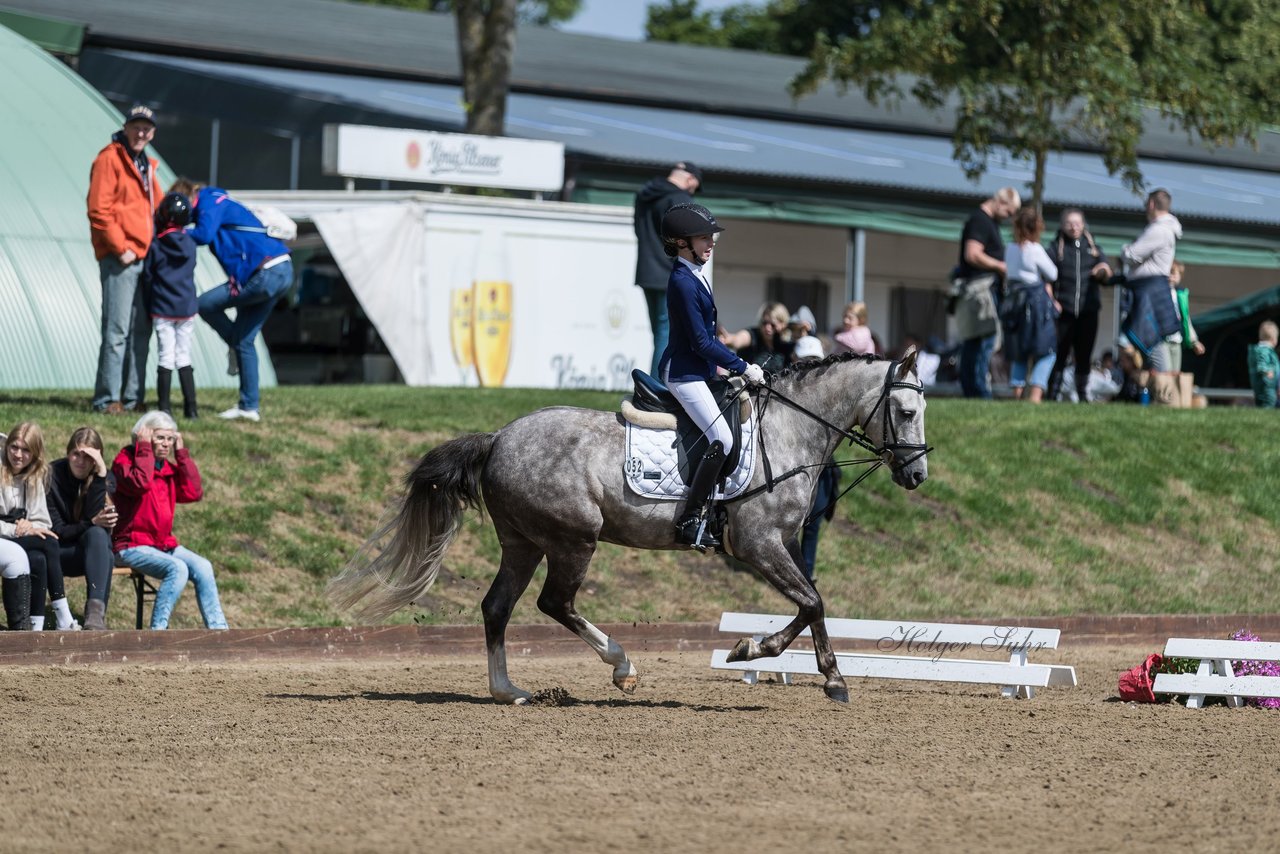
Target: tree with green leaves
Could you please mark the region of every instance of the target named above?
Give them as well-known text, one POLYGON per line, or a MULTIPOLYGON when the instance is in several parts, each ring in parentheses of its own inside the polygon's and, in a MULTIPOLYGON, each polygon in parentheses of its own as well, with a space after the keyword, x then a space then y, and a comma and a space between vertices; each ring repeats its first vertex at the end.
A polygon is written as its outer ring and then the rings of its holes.
POLYGON ((829 40, 860 36, 887 5, 900 5, 900 0, 872 1, 862 0, 769 0, 765 3, 741 2, 715 10, 700 10, 697 0, 667 0, 666 4, 651 3, 647 8, 646 40, 731 48, 807 57, 811 52, 820 33, 829 40))
MULTIPOLYGON (((551 26, 571 20, 580 11, 582 0, 518 0, 516 7, 516 16, 519 23, 540 26, 551 26)), ((422 11, 441 13, 453 12, 455 8, 454 0, 353 0, 359 2, 422 11)))
POLYGON ((504 134, 506 102, 515 46, 517 23, 544 26, 569 20, 580 10, 582 0, 361 0, 370 3, 431 12, 454 12, 456 22, 467 133, 500 136, 504 134))
POLYGON ((1034 164, 1031 201, 1041 203, 1048 155, 1072 145, 1098 149, 1109 172, 1138 194, 1144 186, 1137 155, 1145 107, 1155 107, 1166 121, 1215 146, 1244 137, 1253 140, 1260 126, 1280 114, 1280 96, 1271 77, 1280 62, 1280 0, 1170 0, 1158 3, 1101 0, 1085 3, 1062 0, 907 0, 899 6, 885 7, 860 35, 831 38, 820 34, 806 70, 792 84, 793 95, 802 96, 829 78, 842 87, 858 86, 873 103, 898 101, 909 95, 934 110, 955 103, 954 153, 967 175, 975 180, 986 171, 989 156, 998 146, 1034 164))

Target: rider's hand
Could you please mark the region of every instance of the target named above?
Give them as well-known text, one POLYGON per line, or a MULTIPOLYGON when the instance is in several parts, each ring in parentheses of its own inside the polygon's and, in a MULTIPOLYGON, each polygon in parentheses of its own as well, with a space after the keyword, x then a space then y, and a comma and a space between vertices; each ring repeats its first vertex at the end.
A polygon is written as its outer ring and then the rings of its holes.
POLYGON ((765 379, 763 368, 756 364, 749 364, 743 375, 747 382, 752 385, 760 385, 764 383, 765 379))

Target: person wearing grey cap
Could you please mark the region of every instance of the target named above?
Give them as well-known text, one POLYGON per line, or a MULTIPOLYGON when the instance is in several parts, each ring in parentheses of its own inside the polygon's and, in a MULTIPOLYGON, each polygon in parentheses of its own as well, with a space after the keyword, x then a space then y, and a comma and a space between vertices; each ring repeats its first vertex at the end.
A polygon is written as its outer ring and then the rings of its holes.
POLYGON ((101 340, 92 406, 95 410, 115 415, 140 406, 144 395, 146 363, 152 326, 138 282, 143 263, 154 235, 153 213, 163 196, 156 174, 158 162, 146 156, 146 147, 154 140, 156 113, 151 107, 137 103, 126 113, 123 127, 99 153, 92 164, 87 204, 92 243, 99 266, 102 291, 101 340))
POLYGON ((637 239, 637 259, 635 283, 644 290, 653 334, 654 346, 650 374, 658 376, 658 364, 668 344, 669 326, 666 303, 667 287, 672 265, 663 247, 661 228, 663 217, 675 205, 693 203, 693 195, 702 185, 702 170, 692 162, 682 161, 673 165, 666 178, 652 178, 636 193, 634 204, 634 228, 637 239))

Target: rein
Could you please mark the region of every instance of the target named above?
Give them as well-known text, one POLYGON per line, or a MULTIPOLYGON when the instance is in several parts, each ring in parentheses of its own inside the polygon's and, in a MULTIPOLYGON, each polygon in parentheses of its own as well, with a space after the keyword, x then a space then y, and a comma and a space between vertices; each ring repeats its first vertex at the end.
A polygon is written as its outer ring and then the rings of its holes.
POLYGON ((911 464, 934 449, 925 444, 900 442, 889 414, 887 400, 894 389, 913 390, 923 395, 923 384, 892 379, 900 362, 895 360, 890 363, 879 397, 867 416, 859 426, 858 433, 838 427, 785 395, 770 385, 765 385, 759 397, 759 423, 758 434, 765 473, 765 483, 738 495, 724 503, 736 502, 764 492, 772 492, 775 486, 807 470, 834 465, 838 467, 869 465, 854 481, 819 511, 815 510, 805 518, 805 524, 824 514, 844 496, 882 465, 888 464, 894 472, 911 464), (768 457, 763 426, 763 417, 769 403, 774 396, 802 414, 873 455, 869 458, 828 463, 802 464, 774 478, 768 457), (869 437, 867 429, 871 421, 883 405, 882 440, 878 447, 869 437), (904 460, 900 457, 905 453, 911 453, 904 460))

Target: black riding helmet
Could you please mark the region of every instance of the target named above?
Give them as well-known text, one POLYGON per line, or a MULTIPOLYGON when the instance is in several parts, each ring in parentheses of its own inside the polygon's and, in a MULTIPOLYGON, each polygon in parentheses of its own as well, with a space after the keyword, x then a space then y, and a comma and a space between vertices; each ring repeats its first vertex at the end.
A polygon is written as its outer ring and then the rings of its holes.
POLYGON ((162 228, 171 226, 182 228, 189 224, 191 220, 191 205, 187 196, 177 192, 171 192, 164 197, 157 208, 156 215, 157 225, 162 228))
POLYGON ((722 232, 724 228, 718 224, 715 218, 708 209, 698 204, 685 203, 673 206, 664 214, 662 222, 662 236, 664 240, 672 240, 722 232))

